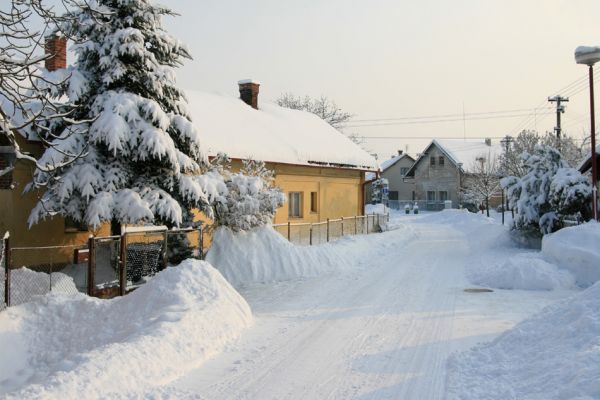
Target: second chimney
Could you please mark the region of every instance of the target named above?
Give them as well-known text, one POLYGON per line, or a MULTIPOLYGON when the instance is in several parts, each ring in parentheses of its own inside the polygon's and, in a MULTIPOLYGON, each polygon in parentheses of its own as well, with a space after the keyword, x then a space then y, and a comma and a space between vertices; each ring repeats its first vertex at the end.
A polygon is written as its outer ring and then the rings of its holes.
POLYGON ((46 37, 45 48, 46 54, 50 56, 45 59, 45 68, 49 71, 55 71, 59 69, 64 69, 67 65, 67 39, 59 34, 53 34, 46 37))
POLYGON ((240 97, 244 102, 254 108, 254 109, 258 109, 258 99, 259 89, 260 83, 251 79, 247 79, 238 81, 240 97))

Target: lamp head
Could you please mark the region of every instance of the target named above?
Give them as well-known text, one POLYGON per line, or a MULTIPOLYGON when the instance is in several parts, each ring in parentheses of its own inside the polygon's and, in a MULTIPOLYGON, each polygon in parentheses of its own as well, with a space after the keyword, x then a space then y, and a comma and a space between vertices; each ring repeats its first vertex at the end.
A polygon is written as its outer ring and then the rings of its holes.
POLYGON ((596 62, 600 61, 600 47, 584 46, 580 46, 575 49, 575 59, 577 64, 582 64, 590 66, 594 65, 596 62))

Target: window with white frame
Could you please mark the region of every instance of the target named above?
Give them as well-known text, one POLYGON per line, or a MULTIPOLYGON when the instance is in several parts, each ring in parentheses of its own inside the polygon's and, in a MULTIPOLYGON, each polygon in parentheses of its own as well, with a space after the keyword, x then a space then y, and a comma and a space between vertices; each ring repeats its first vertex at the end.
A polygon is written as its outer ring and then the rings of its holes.
POLYGON ((288 216, 292 218, 302 218, 302 192, 289 192, 288 197, 288 216))

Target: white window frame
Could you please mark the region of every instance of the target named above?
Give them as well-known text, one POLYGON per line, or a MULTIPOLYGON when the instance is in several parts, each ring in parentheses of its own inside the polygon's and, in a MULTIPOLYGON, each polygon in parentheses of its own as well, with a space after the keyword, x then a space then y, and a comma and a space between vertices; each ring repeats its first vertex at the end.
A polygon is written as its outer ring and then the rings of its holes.
POLYGON ((302 214, 303 208, 303 192, 288 192, 288 218, 302 218, 303 212, 302 214))

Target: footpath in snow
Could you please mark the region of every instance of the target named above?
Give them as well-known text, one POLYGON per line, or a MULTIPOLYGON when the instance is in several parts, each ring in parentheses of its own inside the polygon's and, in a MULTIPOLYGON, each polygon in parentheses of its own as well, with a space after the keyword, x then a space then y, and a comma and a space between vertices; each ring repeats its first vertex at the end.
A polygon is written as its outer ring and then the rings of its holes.
MULTIPOLYGON (((583 291, 577 284, 593 277, 573 252, 564 251, 569 261, 547 250, 540 252, 518 248, 509 240, 507 230, 496 222, 475 214, 450 211, 426 215, 394 215, 388 233, 344 238, 324 246, 296 247, 268 228, 233 237, 225 230, 216 234, 223 236, 208 256, 208 262, 187 261, 158 275, 149 283, 126 297, 105 301, 79 295, 53 294, 0 313, 0 347, 9 353, 0 362, 0 398, 65 399, 85 398, 226 399, 502 399, 506 398, 583 399, 600 398, 598 390, 600 322, 597 285, 583 291), (481 285, 495 288, 491 293, 466 293, 464 289, 481 285), (555 384, 539 387, 548 378, 555 384)), ((566 244, 584 228, 599 234, 598 226, 589 225, 548 241, 566 244)))

